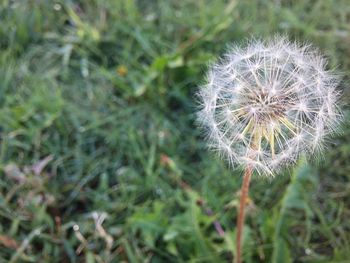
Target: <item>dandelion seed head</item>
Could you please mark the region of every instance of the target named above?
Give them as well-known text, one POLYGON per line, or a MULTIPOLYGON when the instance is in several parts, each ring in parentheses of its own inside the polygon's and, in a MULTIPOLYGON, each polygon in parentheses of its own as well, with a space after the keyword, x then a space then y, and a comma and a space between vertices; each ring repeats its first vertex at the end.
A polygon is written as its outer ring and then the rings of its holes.
POLYGON ((243 47, 234 46, 218 63, 211 66, 207 78, 207 84, 202 87, 198 93, 200 101, 200 108, 198 112, 198 121, 206 132, 210 148, 214 149, 232 165, 250 166, 261 175, 272 175, 280 169, 287 165, 295 162, 302 153, 312 155, 322 149, 325 137, 336 130, 341 119, 341 113, 337 105, 340 95, 337 91, 338 77, 326 69, 326 61, 318 52, 309 45, 301 45, 295 42, 290 42, 281 36, 268 41, 253 40, 243 47))

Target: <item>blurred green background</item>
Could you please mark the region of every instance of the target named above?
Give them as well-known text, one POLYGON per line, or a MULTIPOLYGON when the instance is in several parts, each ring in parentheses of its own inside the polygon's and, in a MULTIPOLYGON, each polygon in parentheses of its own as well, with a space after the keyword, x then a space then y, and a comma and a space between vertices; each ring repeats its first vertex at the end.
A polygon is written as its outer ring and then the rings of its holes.
POLYGON ((234 254, 236 213, 241 171, 233 171, 213 153, 208 151, 200 132, 194 123, 196 103, 193 95, 204 80, 208 63, 224 53, 228 44, 242 41, 249 36, 268 37, 278 33, 288 34, 291 39, 310 41, 329 57, 329 66, 338 69, 345 76, 342 83, 345 118, 342 134, 335 137, 320 162, 308 165, 302 164, 295 170, 289 170, 273 179, 254 177, 251 186, 244 240, 244 262, 350 262, 350 133, 346 106, 349 94, 346 88, 350 71, 350 4, 348 0, 274 0, 225 1, 189 0, 83 0, 79 1, 1 0, 0 11, 0 262, 230 262, 234 254), (214 222, 220 223, 225 233, 215 230, 214 222))

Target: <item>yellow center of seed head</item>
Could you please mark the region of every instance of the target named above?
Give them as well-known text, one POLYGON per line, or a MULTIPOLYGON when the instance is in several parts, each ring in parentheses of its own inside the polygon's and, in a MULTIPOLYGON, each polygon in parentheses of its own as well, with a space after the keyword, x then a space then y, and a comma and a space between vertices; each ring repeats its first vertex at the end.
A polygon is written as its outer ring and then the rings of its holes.
POLYGON ((264 141, 269 145, 271 153, 273 159, 275 157, 276 147, 275 141, 280 137, 282 137, 282 127, 286 127, 286 131, 287 130, 294 135, 296 135, 295 130, 295 125, 289 121, 285 114, 286 105, 283 105, 283 103, 277 103, 279 98, 266 98, 266 94, 262 93, 253 99, 253 105, 246 107, 250 110, 238 112, 238 117, 242 116, 250 118, 247 124, 243 130, 242 137, 249 133, 252 139, 250 143, 252 148, 258 152, 261 152, 262 145, 264 141))

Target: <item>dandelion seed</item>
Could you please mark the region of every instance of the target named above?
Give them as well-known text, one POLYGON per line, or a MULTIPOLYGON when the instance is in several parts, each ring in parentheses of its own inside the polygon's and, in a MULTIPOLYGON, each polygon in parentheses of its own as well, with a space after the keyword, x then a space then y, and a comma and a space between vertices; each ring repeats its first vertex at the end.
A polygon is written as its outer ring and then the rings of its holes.
POLYGON ((212 66, 208 75, 207 85, 201 88, 198 94, 201 102, 198 118, 199 123, 204 127, 211 147, 224 157, 234 166, 251 166, 254 171, 264 175, 273 175, 281 168, 296 161, 303 152, 310 154, 321 148, 324 137, 336 131, 341 118, 341 113, 337 105, 339 93, 335 91, 339 81, 335 75, 326 70, 326 61, 312 47, 290 42, 285 38, 277 37, 269 41, 252 40, 246 47, 233 47, 220 62, 212 66))

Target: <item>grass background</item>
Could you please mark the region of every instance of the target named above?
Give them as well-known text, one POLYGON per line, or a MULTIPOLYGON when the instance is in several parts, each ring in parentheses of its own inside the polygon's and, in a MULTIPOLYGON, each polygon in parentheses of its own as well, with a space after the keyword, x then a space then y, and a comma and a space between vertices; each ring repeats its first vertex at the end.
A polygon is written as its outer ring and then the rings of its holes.
MULTIPOLYGON (((105 0, 57 1, 31 0, 19 1, 2 0, 0 6, 0 262, 229 262, 234 254, 236 210, 241 179, 240 172, 228 169, 225 163, 206 150, 205 143, 194 123, 195 101, 193 95, 203 81, 208 64, 224 52, 228 44, 241 41, 250 36, 267 37, 277 33, 287 34, 292 39, 305 40, 315 43, 330 59, 329 65, 344 73, 343 100, 345 107, 350 94, 346 88, 350 71, 350 6, 348 0, 287 0, 214 1, 198 0, 164 1, 148 0, 105 0), (226 233, 220 235, 212 225, 217 219, 226 233)), ((336 137, 319 164, 302 164, 294 171, 289 171, 273 180, 253 178, 245 230, 244 262, 350 262, 350 130, 345 121, 343 134, 336 137)))

